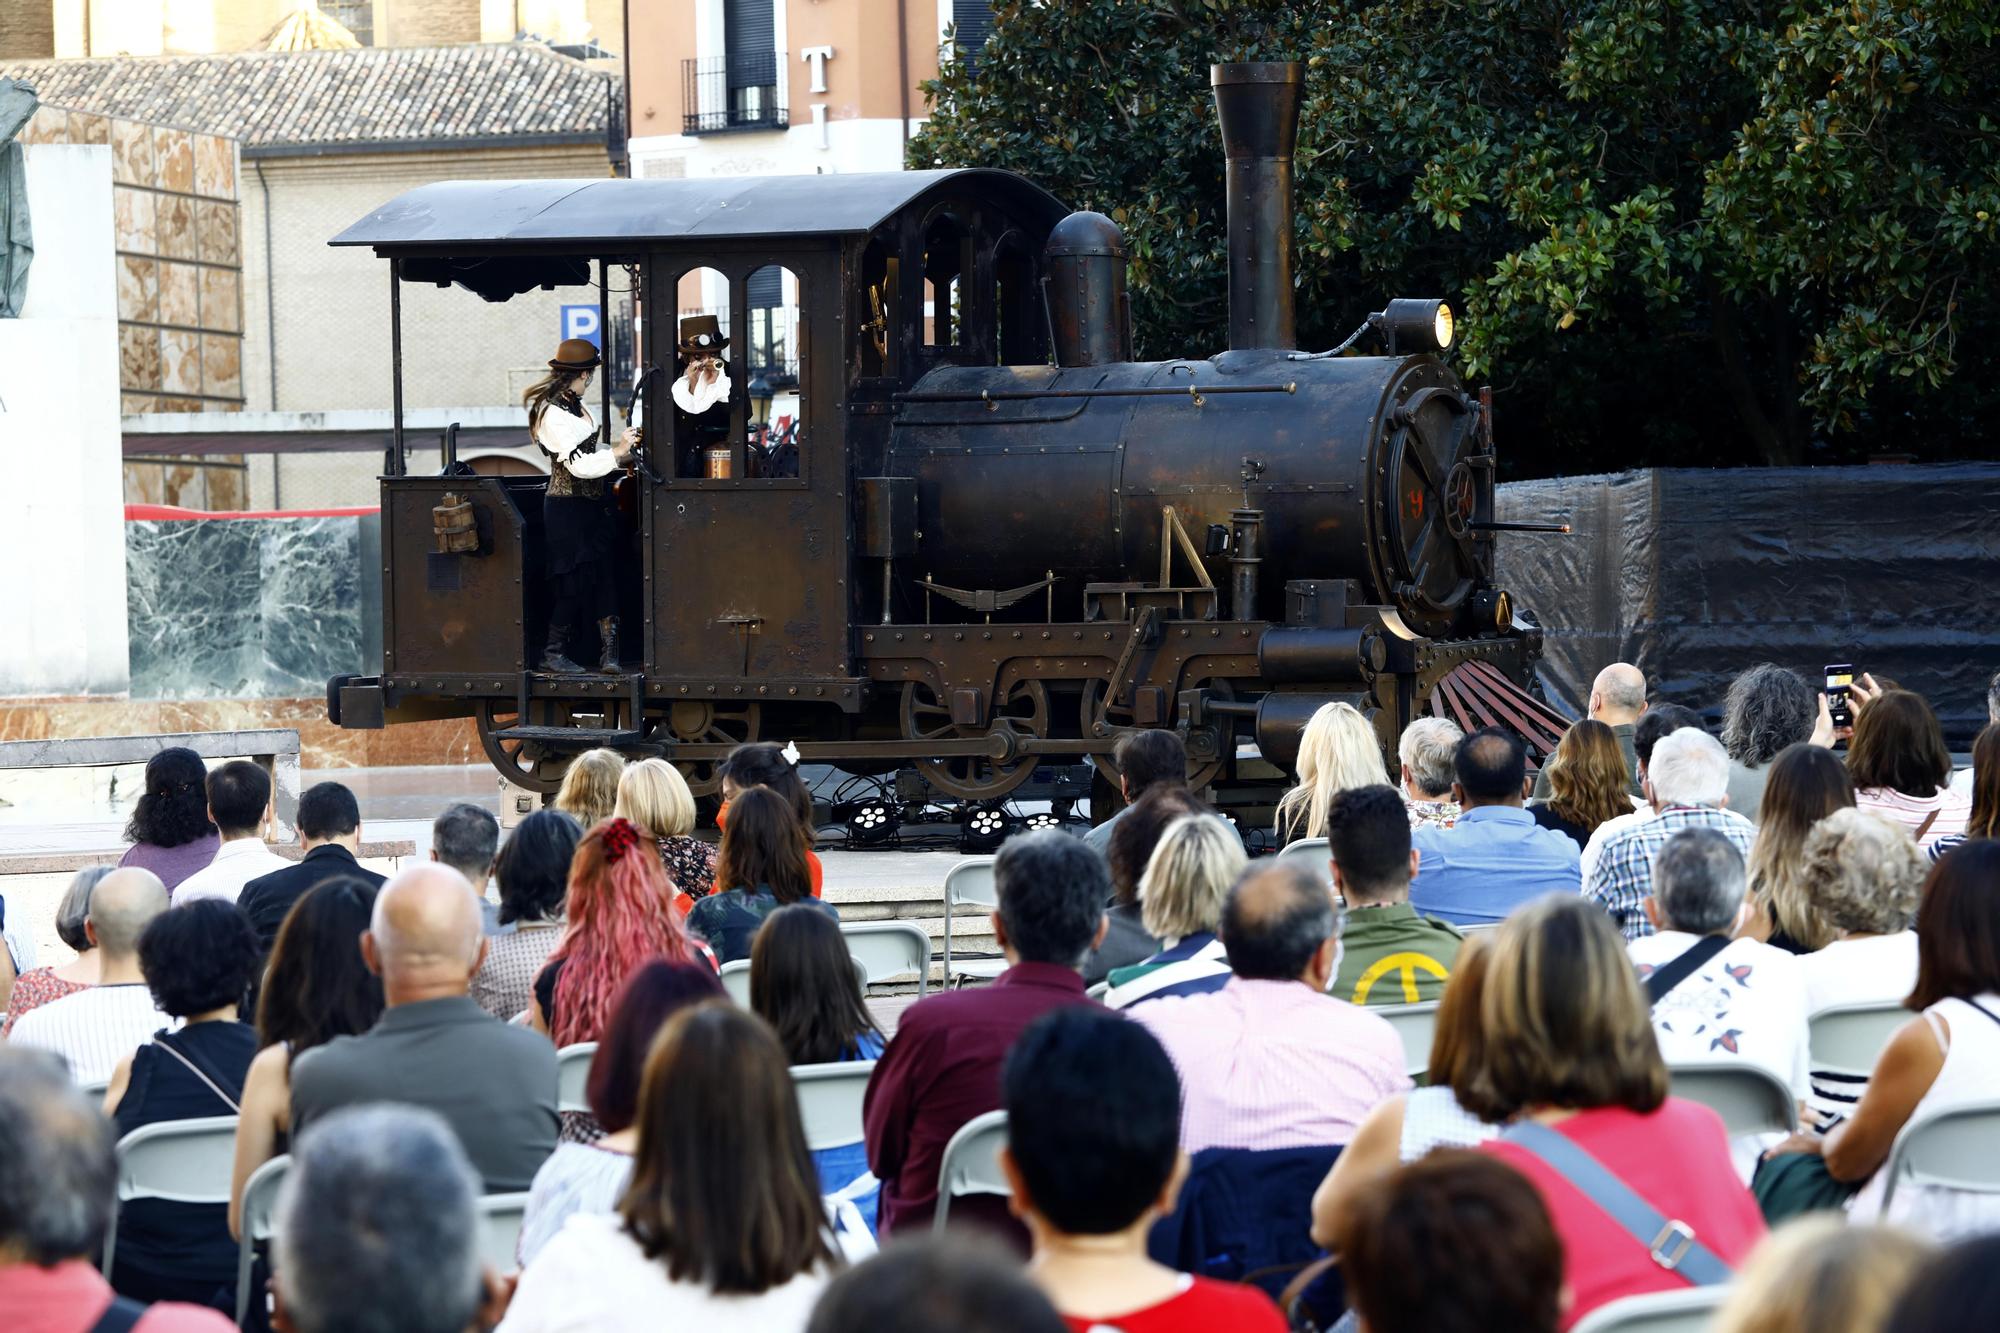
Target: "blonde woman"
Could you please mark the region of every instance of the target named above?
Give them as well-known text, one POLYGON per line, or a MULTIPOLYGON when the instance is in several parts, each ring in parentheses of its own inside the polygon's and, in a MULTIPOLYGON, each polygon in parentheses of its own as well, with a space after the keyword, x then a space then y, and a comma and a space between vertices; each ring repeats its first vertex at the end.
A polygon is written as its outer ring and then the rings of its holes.
POLYGON ((1545 771, 1550 791, 1548 798, 1529 807, 1537 824, 1570 837, 1581 851, 1597 828, 1610 820, 1633 812, 1634 804, 1628 793, 1624 756, 1613 729, 1602 722, 1586 719, 1572 725, 1562 738, 1545 771))
POLYGON ((601 650, 599 673, 620 674, 619 647, 612 563, 618 531, 605 480, 614 469, 632 460, 639 432, 626 428, 616 446, 599 440, 600 431, 583 398, 600 363, 598 349, 586 340, 566 339, 548 363, 550 373, 524 391, 530 436, 549 459, 550 474, 543 503, 547 576, 552 607, 540 669, 560 674, 586 674, 585 668, 567 656, 570 636, 582 621, 596 624, 601 650))
POLYGON ((1759 1245, 1736 1279, 1711 1328, 1712 1333, 1873 1333, 1883 1327, 1916 1273, 1936 1251, 1931 1243, 1900 1228, 1847 1223, 1843 1214, 1822 1212, 1798 1219, 1775 1232, 1759 1245))
POLYGON ((1224 820, 1210 813, 1182 816, 1166 828, 1146 864, 1138 886, 1144 930, 1161 942, 1162 950, 1139 964, 1113 969, 1107 978, 1112 988, 1105 997, 1105 1004, 1118 1009, 1164 995, 1183 995, 1221 988, 1231 973, 1216 929, 1228 890, 1242 874, 1248 862, 1238 835, 1224 820))
POLYGON ((679 770, 663 759, 651 758, 628 765, 619 781, 614 815, 630 820, 656 836, 669 876, 682 897, 679 903, 683 911, 714 890, 717 848, 692 836, 697 813, 694 798, 679 770))
POLYGON ((564 775, 552 806, 574 818, 586 833, 598 823, 611 816, 616 806, 621 780, 626 767, 626 760, 615 751, 599 748, 586 751, 576 757, 564 775))
POLYGON ((1344 702, 1331 702, 1316 710, 1303 732, 1296 763, 1297 784, 1284 795, 1277 808, 1275 830, 1285 842, 1326 836, 1327 806, 1334 794, 1347 788, 1377 784, 1390 785, 1380 743, 1372 725, 1356 708, 1344 702))

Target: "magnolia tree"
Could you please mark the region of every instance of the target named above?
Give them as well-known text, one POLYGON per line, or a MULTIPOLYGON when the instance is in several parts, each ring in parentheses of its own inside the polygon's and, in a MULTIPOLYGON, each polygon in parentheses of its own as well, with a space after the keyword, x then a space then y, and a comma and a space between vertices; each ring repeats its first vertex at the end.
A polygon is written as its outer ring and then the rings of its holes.
POLYGON ((1022 171, 1074 206, 1109 212, 1129 238, 1138 354, 1171 357, 1215 350, 1227 325, 1222 161, 1206 76, 1212 60, 1300 58, 1308 65, 1296 172, 1299 332, 1305 346, 1332 346, 1389 295, 1447 295, 1462 312, 1461 371, 1496 387, 1510 471, 1543 474, 1647 465, 1832 462, 1892 451, 1930 458, 1977 455, 1999 402, 1996 298, 2000 298, 2000 6, 1989 0, 1877 0, 1788 4, 1722 0, 1458 0, 1069 0, 1047 3, 1004 2, 977 66, 952 61, 927 89, 933 114, 909 147, 910 166, 978 164, 1022 171))

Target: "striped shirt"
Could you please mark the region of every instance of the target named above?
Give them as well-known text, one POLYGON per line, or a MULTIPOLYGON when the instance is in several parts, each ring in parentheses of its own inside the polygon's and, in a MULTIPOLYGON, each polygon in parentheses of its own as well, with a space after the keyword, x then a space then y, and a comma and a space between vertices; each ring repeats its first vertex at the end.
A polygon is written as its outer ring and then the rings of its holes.
POLYGON ((1929 797, 1917 797, 1884 787, 1860 789, 1856 794, 1856 808, 1896 824, 1916 839, 1921 828, 1920 848, 1929 851, 1946 837, 1961 837, 1965 834, 1970 813, 1971 798, 1969 790, 1945 786, 1929 797))
POLYGON ((1757 827, 1743 817, 1723 808, 1703 806, 1668 806, 1654 818, 1636 824, 1605 843, 1590 878, 1584 882, 1583 894, 1605 908, 1628 940, 1642 939, 1655 933, 1640 904, 1651 894, 1653 864, 1661 849, 1674 834, 1686 828, 1709 828, 1721 832, 1748 860, 1757 827))
POLYGON ((1110 1008, 1121 1009, 1152 999, 1203 993, 1221 988, 1229 980, 1231 972, 1222 943, 1213 932, 1200 932, 1186 937, 1142 963, 1112 970, 1108 978, 1111 987, 1102 1000, 1110 1008))
POLYGON ((16 1045, 46 1050, 65 1058, 78 1085, 108 1082, 118 1063, 162 1029, 177 1029, 180 1022, 157 1010, 150 990, 143 982, 94 986, 45 1004, 22 1016, 9 1038, 16 1045))

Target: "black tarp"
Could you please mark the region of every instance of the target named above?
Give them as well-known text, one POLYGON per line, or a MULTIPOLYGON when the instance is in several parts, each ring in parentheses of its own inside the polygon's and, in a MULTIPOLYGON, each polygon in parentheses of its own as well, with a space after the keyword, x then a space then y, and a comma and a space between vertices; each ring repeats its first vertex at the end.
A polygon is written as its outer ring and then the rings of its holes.
POLYGON ((1580 712, 1595 672, 1613 660, 1631 661, 1645 672, 1654 698, 1689 705, 1714 720, 1731 677, 1766 660, 1797 669, 1817 683, 1825 664, 1846 661, 1926 695, 1942 719, 1951 748, 1965 751, 1986 720, 1985 688, 2000 664, 2000 463, 1826 468, 1649 471, 1505 483, 1496 506, 1502 520, 1569 522, 1570 536, 1506 534, 1498 539, 1497 579, 1548 631, 1541 677, 1552 704, 1580 712))

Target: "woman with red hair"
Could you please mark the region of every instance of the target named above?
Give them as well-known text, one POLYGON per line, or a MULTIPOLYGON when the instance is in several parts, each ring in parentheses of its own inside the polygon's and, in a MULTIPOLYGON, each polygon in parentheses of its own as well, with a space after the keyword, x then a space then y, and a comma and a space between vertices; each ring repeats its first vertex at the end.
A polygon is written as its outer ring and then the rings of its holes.
POLYGON ((631 975, 651 960, 713 964, 670 908, 672 890, 652 836, 624 818, 611 818, 587 833, 578 845, 570 870, 567 900, 567 930, 534 983, 530 1025, 550 1036, 558 1048, 599 1039, 608 1022, 617 996, 631 975))

